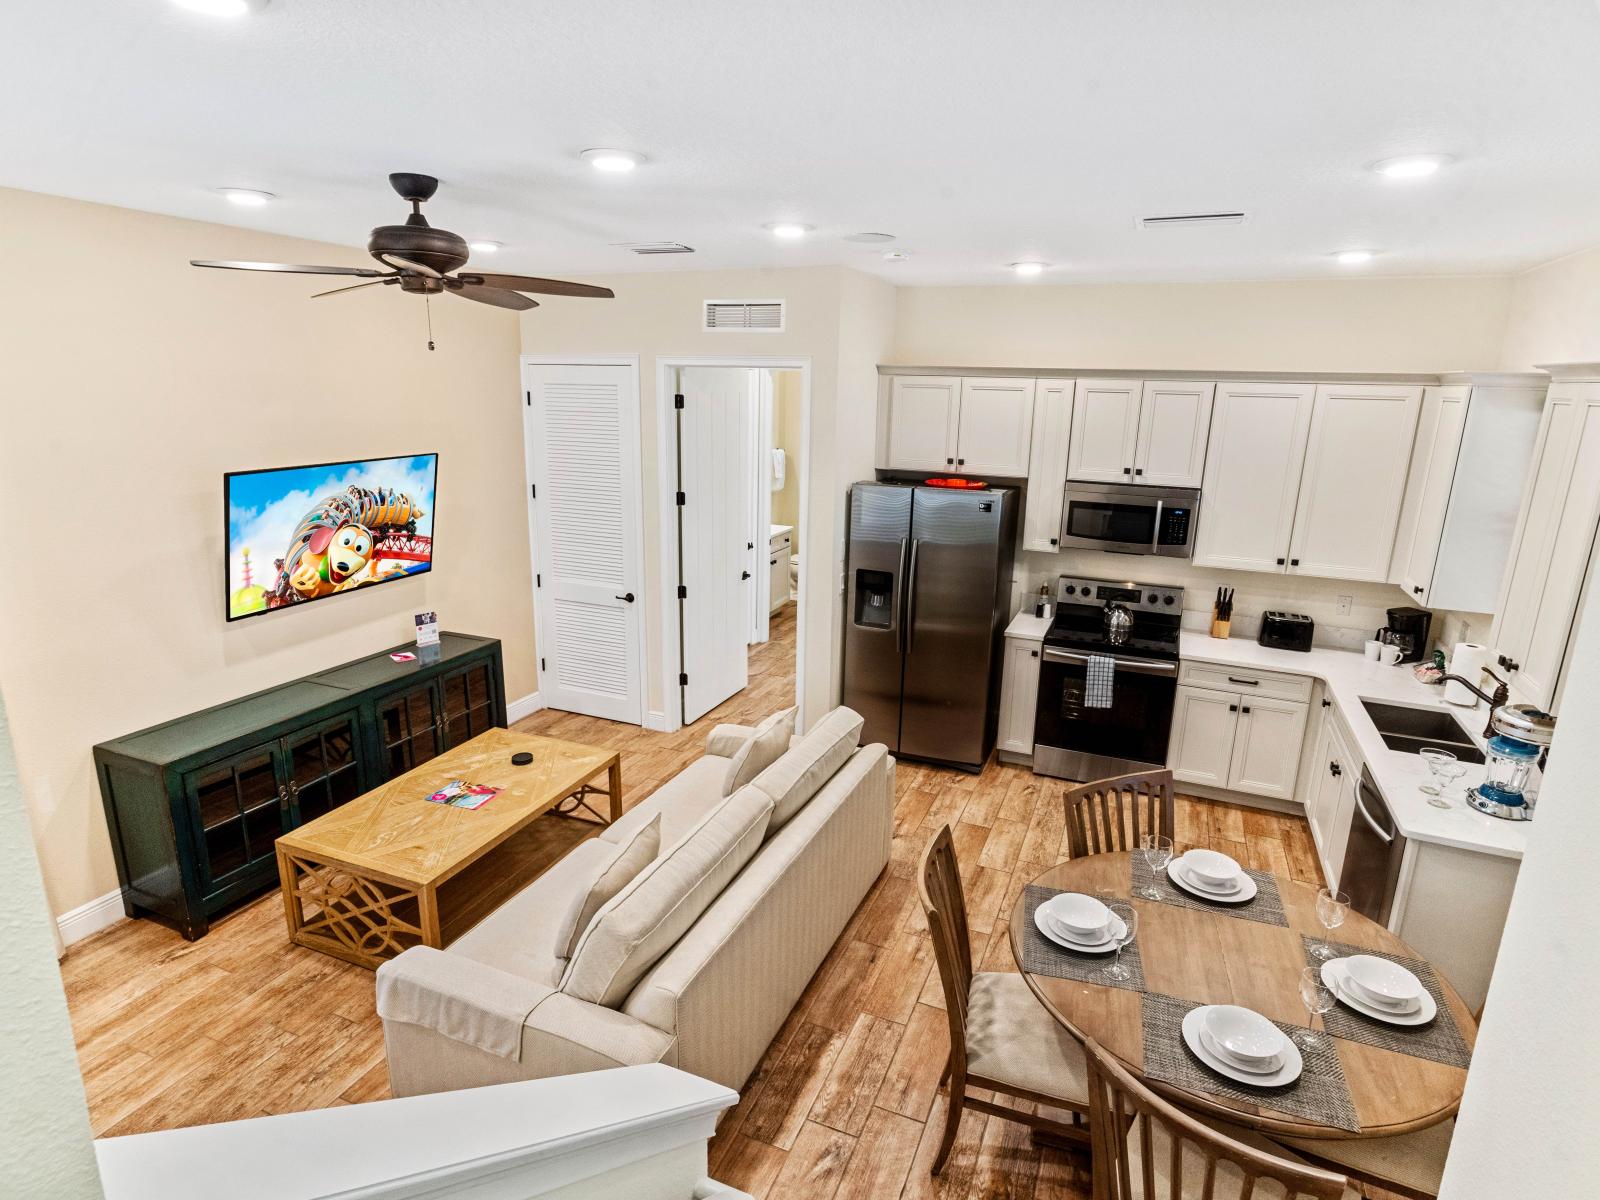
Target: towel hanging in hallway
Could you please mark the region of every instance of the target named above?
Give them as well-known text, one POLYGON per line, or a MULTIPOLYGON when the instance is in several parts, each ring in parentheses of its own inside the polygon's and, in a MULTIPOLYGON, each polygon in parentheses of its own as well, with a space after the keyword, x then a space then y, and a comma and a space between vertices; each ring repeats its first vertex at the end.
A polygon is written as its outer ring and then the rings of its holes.
POLYGON ((786 485, 786 452, 781 448, 773 448, 771 452, 771 490, 775 492, 783 490, 786 485))

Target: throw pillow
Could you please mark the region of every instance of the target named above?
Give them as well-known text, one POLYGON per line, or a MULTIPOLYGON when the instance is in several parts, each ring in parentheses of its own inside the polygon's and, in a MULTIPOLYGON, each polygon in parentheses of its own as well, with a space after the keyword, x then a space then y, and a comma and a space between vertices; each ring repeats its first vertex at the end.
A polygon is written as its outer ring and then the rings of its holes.
POLYGON ((773 714, 756 726, 754 734, 731 758, 723 783, 723 796, 731 796, 785 754, 794 731, 796 709, 793 707, 773 714))
POLYGON ((864 720, 850 708, 840 706, 822 719, 789 750, 754 778, 753 785, 773 797, 775 806, 768 832, 775 832, 790 820, 840 768, 858 747, 864 720))
POLYGON ((557 932, 554 952, 559 960, 570 959, 581 938, 598 911, 652 863, 659 853, 661 817, 658 813, 650 822, 640 828, 632 838, 620 846, 600 870, 586 891, 574 894, 567 913, 557 932))

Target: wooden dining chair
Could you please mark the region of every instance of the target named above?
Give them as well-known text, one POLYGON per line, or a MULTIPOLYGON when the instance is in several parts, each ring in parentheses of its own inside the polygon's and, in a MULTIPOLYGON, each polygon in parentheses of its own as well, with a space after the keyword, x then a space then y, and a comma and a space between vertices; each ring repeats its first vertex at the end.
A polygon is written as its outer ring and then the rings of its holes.
POLYGON ((1175 815, 1172 771, 1165 769, 1124 775, 1083 784, 1068 791, 1065 798, 1066 821, 1071 859, 1104 852, 1138 851, 1140 837, 1147 833, 1174 837, 1175 815))
POLYGON ((1093 1200, 1298 1200, 1358 1200, 1346 1177, 1290 1158, 1266 1138, 1239 1127, 1201 1121, 1170 1104, 1145 1087, 1091 1039, 1085 1047, 1091 1105, 1090 1121, 1093 1149, 1093 1200))
POLYGON ((1088 1147, 1089 1137, 1084 1124, 1088 1106, 1086 1068, 1081 1046, 1044 1008, 1018 973, 973 972, 964 893, 948 824, 931 841, 922 858, 919 887, 942 984, 949 1027, 950 1049, 942 1082, 948 1082, 944 1137, 931 1169, 936 1176, 943 1168, 956 1138, 963 1111, 968 1108, 1031 1126, 1035 1134, 1088 1147), (985 1089, 1028 1102, 1072 1110, 1072 1124, 967 1095, 968 1088, 985 1089))

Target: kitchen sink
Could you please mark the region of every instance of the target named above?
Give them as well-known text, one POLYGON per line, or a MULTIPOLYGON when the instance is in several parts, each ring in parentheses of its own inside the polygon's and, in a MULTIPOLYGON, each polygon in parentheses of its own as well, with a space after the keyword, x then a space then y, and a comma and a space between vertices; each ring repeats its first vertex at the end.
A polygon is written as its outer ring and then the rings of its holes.
POLYGON ((1463 763, 1481 764, 1486 760, 1467 732, 1451 714, 1439 710, 1414 708, 1363 700, 1362 703, 1386 745, 1392 750, 1416 754, 1426 747, 1435 747, 1450 751, 1463 763))

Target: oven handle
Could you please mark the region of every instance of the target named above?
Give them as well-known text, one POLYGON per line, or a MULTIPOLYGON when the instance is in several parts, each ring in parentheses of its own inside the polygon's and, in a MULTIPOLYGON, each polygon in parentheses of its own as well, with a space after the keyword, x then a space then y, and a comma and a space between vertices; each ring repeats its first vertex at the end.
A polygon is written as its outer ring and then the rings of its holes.
MULTIPOLYGON (((1159 675, 1176 674, 1178 670, 1178 664, 1136 659, 1114 658, 1114 670, 1120 672, 1125 671, 1130 673, 1159 675)), ((1050 662, 1087 664, 1090 656, 1046 646, 1042 654, 1043 661, 1050 662)))

